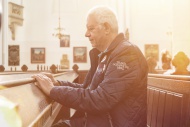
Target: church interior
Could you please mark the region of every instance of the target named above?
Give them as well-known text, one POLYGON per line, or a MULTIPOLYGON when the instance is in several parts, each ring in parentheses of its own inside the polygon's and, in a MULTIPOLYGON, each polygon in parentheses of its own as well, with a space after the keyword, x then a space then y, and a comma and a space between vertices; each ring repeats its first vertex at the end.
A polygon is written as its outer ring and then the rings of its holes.
POLYGON ((190 51, 190 0, 88 0, 0 0, 0 114, 2 113, 1 106, 7 99, 14 103, 14 109, 20 113, 16 115, 18 126, 12 121, 15 127, 27 126, 34 127, 47 127, 51 125, 61 117, 67 118, 72 114, 73 110, 61 106, 57 102, 52 102, 34 85, 36 81, 30 77, 32 74, 42 72, 50 72, 58 79, 65 79, 70 82, 83 83, 86 75, 90 67, 90 63, 89 52, 92 48, 91 44, 85 36, 86 29, 86 18, 88 10, 97 5, 105 5, 111 7, 117 15, 119 29, 119 33, 123 33, 129 42, 133 43, 139 47, 146 59, 149 68, 147 94, 147 127, 186 127, 190 126, 190 51), (26 91, 31 101, 29 103, 24 93, 19 91, 26 91), (34 111, 30 111, 26 107, 32 105, 34 111), (64 116, 60 116, 60 112, 64 112, 64 116), (16 109, 18 105, 20 110, 16 109), (2 100, 1 96, 5 96, 2 100))
MULTIPOLYGON (((39 1, 9 0, 10 1, 1 0, 1 11, 2 15, 1 22, 0 46, 0 65, 3 65, 6 71, 16 70, 21 72, 21 67, 24 65, 28 66, 28 70, 37 70, 37 66, 49 68, 53 63, 61 69, 72 69, 73 64, 77 64, 81 70, 89 70, 89 56, 88 52, 92 48, 89 41, 85 36, 86 24, 86 14, 89 9, 96 5, 108 5, 114 9, 118 16, 119 28, 119 32, 126 33, 130 42, 137 44, 146 57, 146 58, 153 54, 156 59, 156 64, 155 69, 160 70, 162 69, 162 55, 165 49, 169 53, 172 58, 179 52, 182 51, 186 54, 189 59, 190 55, 190 49, 189 51, 190 43, 190 2, 187 0, 180 1, 168 0, 164 1, 148 0, 143 1, 139 0, 123 0, 119 1, 113 0, 103 0, 99 1, 95 0, 82 2, 79 0, 51 0, 47 1, 43 0, 39 1), (34 60, 38 58, 33 55, 35 51, 40 53, 41 49, 43 54, 40 60, 34 60), (17 19, 14 14, 11 13, 11 7, 16 7, 15 13, 19 14, 17 19), (85 54, 84 58, 79 58, 81 54, 85 54), (16 52, 11 52, 12 48, 18 51, 16 52), (63 35, 62 39, 60 39, 59 34, 63 35), (65 41, 67 41, 68 45, 64 45, 65 41), (17 56, 17 60, 12 57, 17 56), (16 62, 10 62, 10 60, 14 61, 16 62), (79 54, 79 57, 75 56, 79 54)), ((189 65, 187 70, 190 70, 189 65)))

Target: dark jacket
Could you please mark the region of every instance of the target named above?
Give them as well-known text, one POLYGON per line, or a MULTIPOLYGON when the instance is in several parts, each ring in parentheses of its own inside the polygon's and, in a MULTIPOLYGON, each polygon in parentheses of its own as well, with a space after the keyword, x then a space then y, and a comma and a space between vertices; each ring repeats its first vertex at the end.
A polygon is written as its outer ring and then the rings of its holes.
POLYGON ((125 39, 123 34, 119 34, 113 41, 106 51, 100 54, 95 48, 90 51, 91 67, 89 71, 83 85, 79 84, 61 81, 62 86, 58 86, 53 88, 50 93, 50 97, 56 101, 68 107, 73 108, 80 112, 85 112, 85 117, 79 115, 79 117, 74 117, 71 121, 72 127, 81 127, 85 125, 87 127, 111 127, 111 123, 113 127, 146 127, 147 115, 147 81, 148 67, 145 59, 139 48, 127 41, 125 39))

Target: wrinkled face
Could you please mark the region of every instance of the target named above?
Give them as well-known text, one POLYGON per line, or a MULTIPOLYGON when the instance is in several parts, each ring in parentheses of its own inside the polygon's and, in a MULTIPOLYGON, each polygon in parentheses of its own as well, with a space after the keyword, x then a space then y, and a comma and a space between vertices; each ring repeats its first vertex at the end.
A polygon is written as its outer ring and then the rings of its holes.
POLYGON ((101 48, 105 46, 102 45, 105 45, 106 41, 105 43, 106 38, 105 34, 105 30, 103 26, 103 24, 99 24, 96 20, 93 15, 89 15, 87 19, 87 25, 86 23, 87 30, 85 34, 85 36, 89 38, 89 40, 91 43, 92 47, 96 48, 101 51, 101 48))

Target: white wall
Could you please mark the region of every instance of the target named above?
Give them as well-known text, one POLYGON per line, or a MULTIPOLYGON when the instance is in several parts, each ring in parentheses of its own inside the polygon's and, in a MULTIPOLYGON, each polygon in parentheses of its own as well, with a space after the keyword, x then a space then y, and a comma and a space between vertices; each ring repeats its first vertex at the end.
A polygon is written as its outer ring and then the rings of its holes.
MULTIPOLYGON (((61 48, 59 45, 59 39, 51 35, 55 33, 54 28, 58 27, 58 0, 26 0, 28 1, 20 0, 10 0, 10 1, 24 6, 24 21, 23 26, 16 26, 16 38, 14 41, 11 39, 11 35, 10 31, 8 27, 3 31, 7 33, 3 43, 4 53, 0 56, 5 56, 2 62, 0 61, 6 68, 9 71, 7 49, 8 45, 20 45, 20 66, 17 66, 18 70, 24 64, 28 65, 30 70, 36 69, 37 64, 31 64, 30 57, 30 51, 31 47, 46 47, 46 62, 45 64, 49 66, 53 64, 59 65, 63 54, 68 54, 68 58, 70 62, 70 70, 73 65, 73 46, 86 46, 88 51, 92 48, 87 38, 84 37, 85 32, 86 28, 86 12, 95 5, 102 4, 108 5, 115 9, 115 10, 118 15, 119 24, 120 28, 119 31, 122 32, 127 28, 129 28, 130 36, 130 41, 137 44, 144 54, 144 44, 159 44, 159 50, 167 49, 174 54, 181 50, 184 51, 190 58, 190 52, 189 48, 190 42, 190 0, 183 0, 179 1, 175 0, 128 0, 69 0, 61 0, 61 26, 65 28, 66 32, 70 34, 71 38, 70 48, 61 48), (167 34, 169 28, 171 28, 173 35, 173 40, 167 34), (171 44, 171 39, 172 41, 172 47, 171 44)), ((87 63, 77 63, 80 69, 88 69, 90 65, 89 64, 89 56, 87 56, 87 63)), ((161 69, 161 62, 159 61, 158 65, 161 69)), ((159 60, 161 59, 161 54, 159 54, 159 60)), ((6 27, 8 25, 5 23, 6 27)))
POLYGON ((179 51, 184 51, 189 57, 190 59, 190 2, 189 0, 185 0, 179 1, 175 0, 174 2, 174 6, 175 10, 173 15, 173 35, 174 35, 173 53, 175 54, 179 51))
MULTIPOLYGON (((73 46, 87 46, 88 52, 91 48, 91 46, 87 39, 84 37, 85 33, 86 23, 85 25, 86 19, 85 19, 87 11, 92 7, 97 4, 104 4, 108 5, 109 4, 108 0, 95 0, 87 1, 83 2, 75 0, 61 0, 61 26, 65 28, 66 32, 70 34, 71 39, 70 48, 61 48, 60 46, 59 39, 51 35, 57 31, 53 30, 58 26, 58 0, 30 0, 26 1, 12 0, 11 2, 17 3, 17 4, 21 3, 24 7, 24 21, 23 26, 17 26, 16 29, 15 41, 11 40, 11 34, 9 29, 8 38, 8 45, 20 45, 20 66, 16 66, 19 70, 23 64, 29 65, 29 69, 36 69, 38 64, 31 64, 30 55, 30 51, 31 47, 44 47, 46 50, 46 65, 51 66, 52 64, 59 65, 63 54, 68 54, 68 58, 70 62, 70 69, 72 69, 73 64, 73 46)), ((87 63, 77 63, 80 69, 89 69, 90 65, 89 64, 89 58, 87 55, 87 63)), ((7 67, 7 62, 8 56, 6 56, 6 62, 5 66, 7 67)))
POLYGON ((159 44, 159 60, 158 65, 160 69, 161 67, 161 52, 164 48, 165 49, 169 50, 173 57, 178 51, 184 51, 188 56, 190 59, 190 1, 188 0, 180 0, 182 1, 174 0, 130 0, 130 34, 130 40, 138 45, 144 53, 144 44, 159 44), (173 39, 172 36, 167 35, 168 30, 169 31, 173 33, 173 39))

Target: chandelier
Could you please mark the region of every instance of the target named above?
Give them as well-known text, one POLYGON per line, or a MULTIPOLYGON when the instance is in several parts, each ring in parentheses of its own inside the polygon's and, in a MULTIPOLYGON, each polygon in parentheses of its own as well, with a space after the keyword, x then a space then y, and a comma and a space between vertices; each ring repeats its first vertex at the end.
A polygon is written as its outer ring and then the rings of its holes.
POLYGON ((56 29, 55 27, 56 33, 53 34, 53 36, 57 37, 61 40, 62 38, 63 40, 64 34, 61 32, 65 29, 61 27, 60 19, 61 21, 60 14, 60 0, 59 1, 58 5, 59 3, 58 8, 59 6, 58 10, 59 8, 59 14, 58 27, 56 29))

